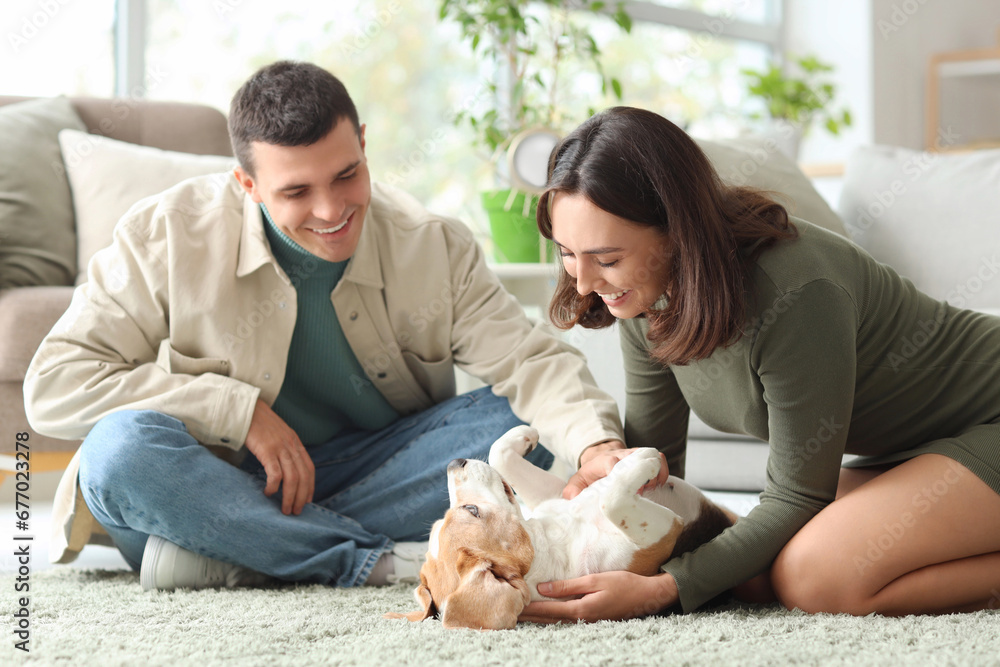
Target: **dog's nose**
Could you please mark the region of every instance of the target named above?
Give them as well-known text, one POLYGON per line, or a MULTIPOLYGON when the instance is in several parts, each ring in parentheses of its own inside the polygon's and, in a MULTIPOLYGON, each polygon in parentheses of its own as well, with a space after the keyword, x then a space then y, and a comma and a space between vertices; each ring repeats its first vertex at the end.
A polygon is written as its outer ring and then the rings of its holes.
POLYGON ((448 470, 455 469, 464 468, 467 463, 467 459, 454 459, 447 466, 448 470))

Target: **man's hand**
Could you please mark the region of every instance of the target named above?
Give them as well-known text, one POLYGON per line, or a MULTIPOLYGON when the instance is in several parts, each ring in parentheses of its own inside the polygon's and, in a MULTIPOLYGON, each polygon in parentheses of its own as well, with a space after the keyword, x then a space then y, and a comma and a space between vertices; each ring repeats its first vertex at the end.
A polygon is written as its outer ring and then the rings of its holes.
MULTIPOLYGON (((594 482, 608 475, 616 463, 633 452, 635 448, 627 449, 621 441, 609 441, 590 446, 580 456, 581 467, 568 481, 562 493, 564 499, 571 499, 578 495, 582 490, 594 482)), ((661 467, 657 478, 644 486, 642 490, 656 487, 666 482, 669 472, 665 457, 661 452, 661 467)))
POLYGON ((315 486, 315 469, 311 458, 295 432, 262 400, 258 399, 246 439, 245 445, 263 466, 267 480, 264 492, 267 496, 273 495, 282 486, 282 513, 299 515, 306 503, 311 502, 315 486))
POLYGON ((671 575, 665 573, 653 576, 645 576, 623 571, 613 571, 588 575, 574 579, 541 583, 538 587, 538 592, 548 597, 569 598, 565 600, 545 600, 531 602, 520 614, 518 621, 546 623, 575 622, 579 620, 590 622, 601 620, 621 620, 651 614, 675 604, 679 598, 676 583, 671 575))

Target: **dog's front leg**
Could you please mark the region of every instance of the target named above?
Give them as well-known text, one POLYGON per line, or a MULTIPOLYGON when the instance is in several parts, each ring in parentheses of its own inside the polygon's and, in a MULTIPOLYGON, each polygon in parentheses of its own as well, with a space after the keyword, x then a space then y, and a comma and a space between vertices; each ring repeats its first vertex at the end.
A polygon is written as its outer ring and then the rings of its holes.
POLYGON ((563 479, 530 463, 523 457, 534 449, 538 441, 538 431, 528 426, 517 426, 508 431, 491 446, 488 462, 505 478, 518 496, 531 509, 544 501, 560 497, 565 484, 563 479))
POLYGON ((658 452, 651 448, 641 448, 618 462, 611 471, 600 499, 600 508, 605 517, 641 549, 652 548, 664 552, 663 561, 669 556, 683 527, 683 521, 674 511, 638 495, 640 488, 657 476, 661 463, 658 452))

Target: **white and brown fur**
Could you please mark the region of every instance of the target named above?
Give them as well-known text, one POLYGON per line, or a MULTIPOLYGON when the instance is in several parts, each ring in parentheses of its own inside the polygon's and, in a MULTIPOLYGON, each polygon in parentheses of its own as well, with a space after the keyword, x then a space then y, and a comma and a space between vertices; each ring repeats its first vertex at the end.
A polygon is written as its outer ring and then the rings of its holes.
POLYGON ((661 460, 656 450, 644 447, 618 462, 607 476, 597 481, 569 501, 560 496, 566 481, 529 463, 524 457, 537 444, 538 432, 521 425, 504 434, 491 448, 488 465, 480 461, 457 459, 448 466, 449 511, 432 527, 428 552, 415 596, 422 609, 404 615, 392 613, 385 616, 419 621, 438 614, 446 628, 463 627, 482 629, 513 628, 522 609, 532 600, 546 599, 535 588, 541 582, 573 578, 602 571, 625 570, 645 575, 656 574, 663 563, 706 542, 736 521, 736 515, 710 502, 698 489, 672 475, 662 486, 637 494, 641 487, 657 476, 661 460), (514 490, 531 512, 526 520, 514 496, 514 490))

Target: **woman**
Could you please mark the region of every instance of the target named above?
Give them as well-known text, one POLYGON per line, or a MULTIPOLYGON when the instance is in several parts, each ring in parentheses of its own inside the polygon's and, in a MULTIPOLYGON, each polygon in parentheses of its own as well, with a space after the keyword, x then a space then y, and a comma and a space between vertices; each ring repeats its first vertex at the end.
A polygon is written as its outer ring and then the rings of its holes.
MULTIPOLYGON (((530 604, 521 620, 626 618, 679 604, 687 613, 728 589, 743 599, 765 600, 774 594, 787 608, 857 614, 940 613, 1000 607, 1000 320, 935 301, 846 239, 786 214, 785 209, 758 191, 724 186, 698 146, 673 124, 652 112, 618 107, 593 116, 559 144, 550 161, 548 187, 538 206, 538 228, 561 252, 564 269, 549 312, 557 326, 600 328, 618 321, 627 377, 626 440, 629 447, 652 446, 664 451, 672 474, 683 475, 688 409, 719 430, 748 433, 769 442, 767 485, 758 507, 710 543, 668 563, 653 578, 615 571, 540 587, 541 593, 571 600, 530 604), (844 452, 864 456, 841 468, 844 452)), ((601 476, 624 454, 609 443, 586 450, 568 494, 601 476)))

